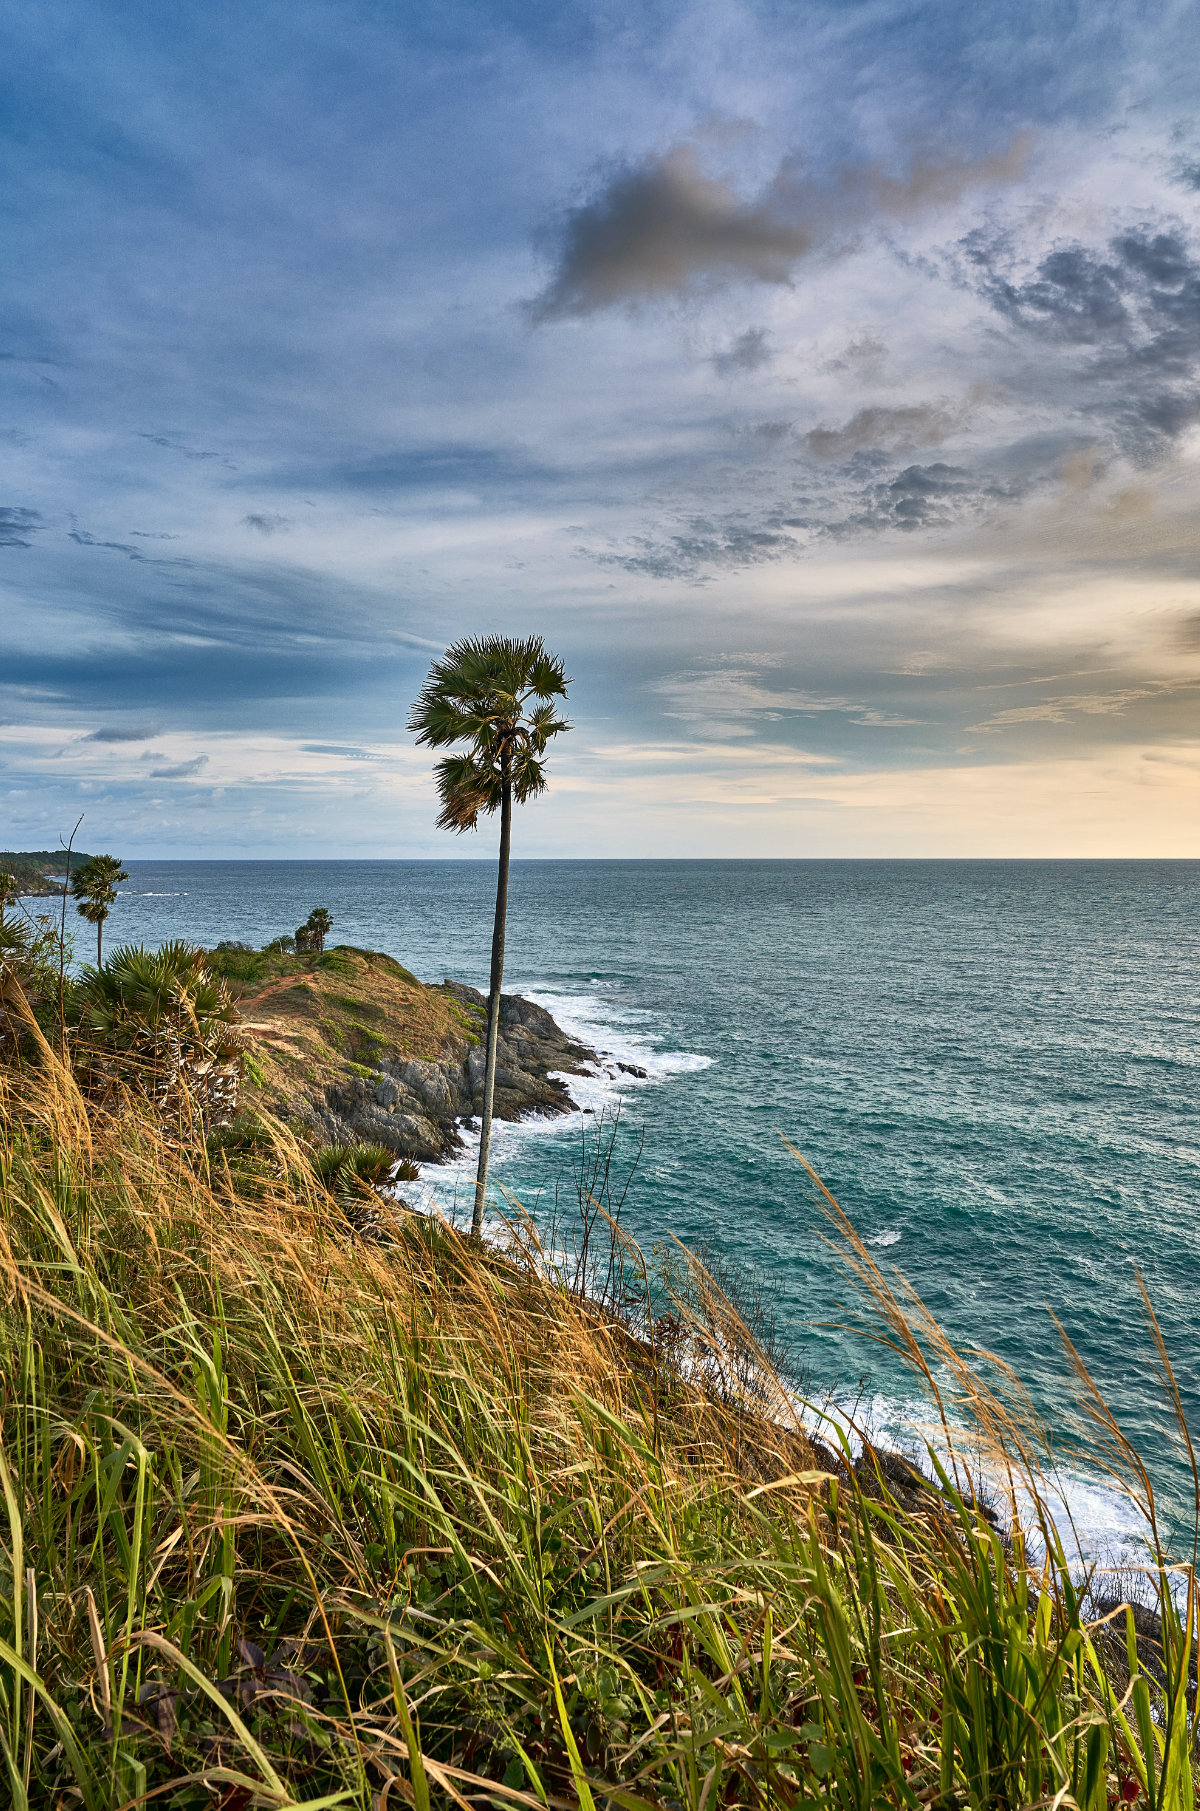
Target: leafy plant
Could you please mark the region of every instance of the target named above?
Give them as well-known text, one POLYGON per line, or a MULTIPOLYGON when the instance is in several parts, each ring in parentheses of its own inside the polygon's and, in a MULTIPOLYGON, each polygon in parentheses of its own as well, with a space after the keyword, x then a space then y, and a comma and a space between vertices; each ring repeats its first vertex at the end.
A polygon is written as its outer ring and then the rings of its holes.
POLYGON ((118 948, 104 968, 88 971, 76 993, 77 1016, 87 1035, 78 1059, 93 1091, 119 1097, 125 1089, 152 1102, 162 1120, 180 1130, 188 1125, 207 1127, 230 1115, 235 1105, 244 1039, 226 983, 210 972, 203 950, 176 940, 153 951, 135 945, 118 948))
POLYGON ((311 953, 320 954, 324 949, 325 938, 334 923, 332 917, 326 908, 319 907, 312 910, 304 924, 297 929, 294 939, 294 946, 297 953, 311 953))

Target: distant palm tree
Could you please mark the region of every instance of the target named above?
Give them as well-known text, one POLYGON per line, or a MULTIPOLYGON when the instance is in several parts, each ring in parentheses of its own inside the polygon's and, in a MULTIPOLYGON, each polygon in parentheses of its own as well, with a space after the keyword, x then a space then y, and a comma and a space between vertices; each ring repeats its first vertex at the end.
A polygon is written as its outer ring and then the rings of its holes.
POLYGON ((479 1157, 472 1222, 472 1237, 481 1235, 489 1158, 505 938, 512 802, 522 803, 546 790, 544 755, 549 739, 571 727, 557 714, 553 699, 565 697, 568 683, 562 661, 548 653, 540 636, 521 640, 493 636, 459 641, 432 668, 408 719, 419 744, 437 748, 467 743, 466 752, 444 757, 435 768, 441 805, 438 826, 461 833, 476 828, 480 813, 500 812, 500 841, 490 980, 486 1057, 479 1157))
POLYGON ((8 905, 17 895, 18 882, 15 875, 7 871, 0 871, 0 927, 4 926, 6 909, 8 905))
POLYGON ((315 908, 310 913, 305 927, 310 934, 311 940, 310 947, 319 953, 323 951, 325 938, 333 926, 333 918, 326 908, 315 908))
POLYGON ((71 877, 70 890, 78 902, 78 912, 89 922, 95 924, 97 933, 97 967, 102 967, 103 927, 116 899, 118 885, 129 878, 118 859, 108 855, 90 857, 71 877))

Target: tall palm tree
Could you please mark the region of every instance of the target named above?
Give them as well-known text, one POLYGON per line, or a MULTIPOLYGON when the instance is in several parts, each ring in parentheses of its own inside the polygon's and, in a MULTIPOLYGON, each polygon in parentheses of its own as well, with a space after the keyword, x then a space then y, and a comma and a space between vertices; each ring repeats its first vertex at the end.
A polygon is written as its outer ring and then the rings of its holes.
POLYGON ((419 744, 437 748, 466 744, 465 752, 444 756, 435 769, 441 807, 438 826, 461 833, 476 828, 480 814, 500 813, 500 840, 489 993, 486 1057, 479 1157, 472 1221, 472 1238, 481 1236, 489 1159, 507 907, 512 808, 543 792, 547 784, 543 759, 549 739, 571 727, 556 711, 554 699, 565 697, 568 683, 562 661, 548 652, 540 636, 521 640, 493 636, 465 639, 453 645, 433 666, 410 714, 409 725, 419 744))
POLYGON ((103 927, 116 899, 118 885, 129 878, 118 859, 108 855, 90 857, 71 877, 70 884, 71 892, 78 902, 78 912, 89 922, 95 924, 97 933, 97 967, 102 967, 103 927))

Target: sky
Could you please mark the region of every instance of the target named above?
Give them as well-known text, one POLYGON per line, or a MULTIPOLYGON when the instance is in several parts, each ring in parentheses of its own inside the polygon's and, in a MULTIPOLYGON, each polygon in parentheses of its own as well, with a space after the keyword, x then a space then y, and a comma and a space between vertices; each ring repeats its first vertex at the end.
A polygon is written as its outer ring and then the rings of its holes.
POLYGON ((550 792, 520 812, 514 852, 528 856, 1200 856, 1200 12, 1175 0, 1000 0, 986 8, 949 0, 437 0, 174 0, 16 0, 0 27, 0 846, 47 848, 84 812, 79 842, 127 857, 486 856, 494 826, 460 839, 436 830, 431 761, 405 727, 428 663, 462 635, 539 633, 567 662, 573 730, 554 747, 550 792))

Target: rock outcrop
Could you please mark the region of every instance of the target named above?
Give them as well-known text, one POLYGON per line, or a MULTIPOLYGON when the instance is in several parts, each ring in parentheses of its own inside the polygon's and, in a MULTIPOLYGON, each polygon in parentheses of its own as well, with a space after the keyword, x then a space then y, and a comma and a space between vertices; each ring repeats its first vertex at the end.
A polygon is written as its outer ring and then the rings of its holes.
MULTIPOLYGON (((486 998, 473 988, 447 980, 442 987, 479 1025, 477 1037, 453 1038, 445 1052, 431 1059, 380 1056, 375 1079, 354 1075, 331 1082, 326 1088, 320 1127, 332 1143, 352 1138, 370 1140, 418 1161, 437 1161, 463 1147, 458 1123, 480 1115, 485 1068, 486 998)), ((585 1073, 598 1059, 594 1051, 568 1038, 544 1009, 518 995, 502 995, 494 1099, 494 1117, 513 1121, 535 1114, 561 1114, 575 1107, 562 1075, 585 1073)))
MULTIPOLYGON (((480 1114, 485 1064, 486 998, 474 988, 448 980, 437 986, 422 983, 392 957, 346 945, 321 953, 213 951, 210 960, 217 972, 247 971, 235 984, 245 1029, 252 1041, 244 1100, 291 1122, 304 1139, 328 1144, 367 1139, 420 1162, 438 1161, 462 1148, 461 1124, 480 1114)), ((564 1078, 598 1068, 635 1073, 633 1066, 602 1062, 596 1052, 568 1037, 544 1009, 517 994, 504 994, 501 1003, 494 1113, 502 1120, 565 1113, 575 1106, 564 1078)))

